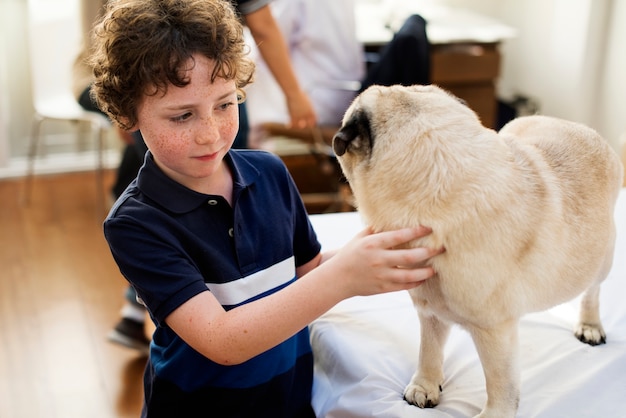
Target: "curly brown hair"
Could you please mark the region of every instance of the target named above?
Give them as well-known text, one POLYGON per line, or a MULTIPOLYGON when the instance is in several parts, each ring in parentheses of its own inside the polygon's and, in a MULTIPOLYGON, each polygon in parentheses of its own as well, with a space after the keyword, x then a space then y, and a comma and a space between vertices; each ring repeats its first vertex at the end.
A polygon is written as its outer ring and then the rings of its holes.
POLYGON ((190 80, 184 75, 193 54, 201 54, 216 63, 211 80, 221 77, 230 80, 235 80, 241 100, 246 96, 242 88, 251 83, 255 64, 248 58, 241 21, 229 1, 221 0, 110 0, 103 16, 96 25, 93 32, 93 47, 88 62, 93 69, 95 80, 92 86, 92 96, 100 108, 114 121, 124 129, 131 129, 137 122, 137 108, 144 95, 165 93, 169 84, 180 87, 187 85, 190 80))

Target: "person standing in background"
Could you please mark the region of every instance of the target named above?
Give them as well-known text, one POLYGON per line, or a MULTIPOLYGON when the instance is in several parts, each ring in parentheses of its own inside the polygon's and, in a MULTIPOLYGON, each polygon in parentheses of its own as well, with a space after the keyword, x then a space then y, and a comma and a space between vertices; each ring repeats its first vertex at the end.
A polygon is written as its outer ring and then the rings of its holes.
MULTIPOLYGON (((270 7, 273 15, 287 43, 290 59, 300 84, 312 102, 319 125, 338 126, 345 111, 355 96, 355 90, 346 87, 362 80, 366 72, 363 46, 356 38, 355 5, 353 0, 274 0, 270 7)), ((257 127, 263 123, 272 122, 290 125, 291 114, 286 104, 283 91, 273 78, 270 64, 256 46, 256 42, 247 33, 248 41, 252 48, 252 56, 256 63, 255 82, 246 88, 247 96, 246 103, 252 135, 249 141, 256 143, 257 127)))
MULTIPOLYGON (((287 116, 286 124, 294 127, 303 128, 315 126, 317 118, 313 105, 310 99, 298 80, 297 72, 291 60, 287 43, 278 23, 272 13, 270 5, 273 0, 234 0, 233 3, 242 17, 244 23, 251 37, 251 46, 263 59, 267 64, 266 68, 269 79, 281 92, 281 100, 277 105, 284 109, 287 116)), ((245 112, 244 118, 240 116, 240 133, 236 139, 233 148, 248 148, 249 115, 248 105, 246 101, 240 105, 240 113, 245 112)))

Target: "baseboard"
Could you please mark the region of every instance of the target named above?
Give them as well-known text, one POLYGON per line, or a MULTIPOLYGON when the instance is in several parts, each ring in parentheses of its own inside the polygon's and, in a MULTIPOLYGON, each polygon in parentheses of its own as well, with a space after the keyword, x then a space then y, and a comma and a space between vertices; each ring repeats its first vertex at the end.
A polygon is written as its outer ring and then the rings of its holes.
MULTIPOLYGON (((85 151, 78 153, 65 153, 51 154, 43 157, 39 157, 35 160, 34 169, 35 175, 44 175, 95 170, 97 165, 96 155, 96 151, 85 151)), ((27 157, 14 157, 9 160, 7 165, 0 168, 0 179, 22 177, 26 175, 27 169, 27 157)), ((103 167, 109 169, 118 167, 120 160, 120 151, 117 149, 112 149, 104 152, 103 157, 103 167)))

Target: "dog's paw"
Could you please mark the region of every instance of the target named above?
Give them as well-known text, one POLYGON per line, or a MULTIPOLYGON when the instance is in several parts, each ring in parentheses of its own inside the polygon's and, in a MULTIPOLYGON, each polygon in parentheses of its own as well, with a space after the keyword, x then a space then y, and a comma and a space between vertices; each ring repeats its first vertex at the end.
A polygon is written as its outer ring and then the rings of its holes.
POLYGON ((425 382, 418 384, 411 382, 406 388, 404 392, 404 399, 409 403, 417 406, 421 408, 432 408, 439 404, 439 396, 442 389, 440 385, 432 385, 425 382))
POLYGON ((592 346, 594 346, 606 343, 606 335, 601 325, 584 323, 578 325, 575 331, 575 335, 579 340, 592 346))

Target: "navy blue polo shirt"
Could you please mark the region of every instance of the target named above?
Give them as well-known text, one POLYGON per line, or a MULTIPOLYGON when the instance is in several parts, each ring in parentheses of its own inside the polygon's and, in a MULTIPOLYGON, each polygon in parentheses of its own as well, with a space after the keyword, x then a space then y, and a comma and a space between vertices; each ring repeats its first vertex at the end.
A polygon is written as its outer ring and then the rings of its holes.
POLYGON ((156 326, 144 380, 145 392, 144 416, 208 416, 207 411, 221 411, 219 417, 235 416, 278 417, 311 416, 312 357, 307 328, 280 345, 240 365, 224 366, 214 363, 192 349, 166 325, 165 318, 180 305, 201 292, 211 291, 227 310, 270 294, 288 285, 296 279, 295 269, 314 258, 321 250, 296 187, 282 161, 273 154, 254 150, 231 150, 225 158, 233 177, 233 203, 231 207, 223 197, 203 194, 190 190, 166 176, 156 165, 150 152, 136 179, 116 202, 104 224, 105 236, 120 270, 146 305, 156 326))

